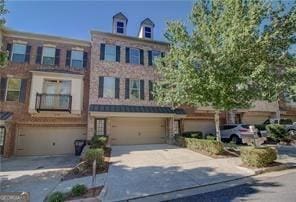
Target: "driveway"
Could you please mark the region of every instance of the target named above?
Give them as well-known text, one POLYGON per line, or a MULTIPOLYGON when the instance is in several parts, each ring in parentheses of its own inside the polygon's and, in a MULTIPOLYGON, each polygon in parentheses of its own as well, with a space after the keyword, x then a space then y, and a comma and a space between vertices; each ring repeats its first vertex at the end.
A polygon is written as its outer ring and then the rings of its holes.
POLYGON ((1 192, 18 192, 22 191, 29 192, 30 196, 31 202, 37 202, 42 201, 47 194, 56 187, 60 180, 63 173, 68 169, 74 167, 80 158, 73 155, 62 155, 60 156, 41 156, 19 157, 14 157, 7 159, 1 159, 1 170, 0 174, 1 182, 1 192))
POLYGON ((164 144, 156 145, 116 146, 112 147, 112 155, 111 160, 112 164, 110 165, 105 185, 105 189, 101 196, 102 201, 116 201, 129 199, 184 189, 202 185, 221 182, 227 180, 232 180, 253 174, 248 170, 238 167, 238 158, 214 159, 186 149, 164 144))

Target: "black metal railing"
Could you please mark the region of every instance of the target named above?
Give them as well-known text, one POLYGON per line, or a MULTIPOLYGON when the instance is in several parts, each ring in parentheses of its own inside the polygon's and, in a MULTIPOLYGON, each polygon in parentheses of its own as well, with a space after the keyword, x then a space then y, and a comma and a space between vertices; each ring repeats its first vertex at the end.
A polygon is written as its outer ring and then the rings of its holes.
POLYGON ((36 99, 35 108, 37 112, 44 111, 68 111, 70 114, 71 112, 72 101, 72 97, 71 95, 63 94, 47 94, 41 93, 43 94, 37 93, 36 95, 36 99))

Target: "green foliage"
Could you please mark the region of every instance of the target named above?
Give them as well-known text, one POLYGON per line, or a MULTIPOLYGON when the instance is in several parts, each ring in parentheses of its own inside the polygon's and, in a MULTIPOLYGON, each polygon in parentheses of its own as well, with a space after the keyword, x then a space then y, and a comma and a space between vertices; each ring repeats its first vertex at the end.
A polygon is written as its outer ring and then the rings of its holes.
POLYGON ((216 140, 217 139, 216 135, 215 135, 211 133, 210 133, 206 135, 206 139, 211 140, 216 140))
POLYGON ((216 155, 221 154, 224 152, 224 148, 222 143, 215 140, 210 140, 191 138, 186 138, 184 139, 185 143, 185 145, 188 149, 199 152, 197 151, 207 152, 207 153, 216 155))
POLYGON ((246 148, 241 148, 241 156, 242 162, 249 166, 254 167, 265 167, 267 166, 277 159, 277 153, 275 149, 268 147, 254 148, 256 147, 244 147, 246 148))
POLYGON ((267 125, 266 128, 269 134, 270 134, 270 138, 275 141, 278 142, 279 142, 286 139, 287 137, 288 139, 288 134, 283 125, 275 124, 269 124, 271 125, 267 125))
POLYGON ((81 196, 85 194, 86 192, 87 194, 87 188, 86 186, 81 184, 76 184, 78 185, 73 186, 71 190, 72 195, 75 196, 81 196))
POLYGON ((196 131, 192 132, 183 132, 182 135, 184 137, 192 138, 203 139, 203 133, 200 131, 196 131))
POLYGON ((255 127, 256 128, 261 131, 267 130, 266 129, 266 125, 264 124, 256 124, 255 127))
POLYGON ((104 148, 106 145, 108 140, 106 136, 102 136, 94 135, 92 138, 90 144, 92 145, 89 147, 94 148, 104 148))
POLYGON ((55 192, 53 193, 49 196, 47 201, 50 202, 64 202, 65 200, 63 193, 59 192, 55 192))
POLYGON ((100 148, 90 148, 90 149, 86 151, 85 158, 89 166, 91 166, 92 165, 94 160, 96 159, 96 162, 98 166, 102 166, 104 163, 104 150, 100 148))

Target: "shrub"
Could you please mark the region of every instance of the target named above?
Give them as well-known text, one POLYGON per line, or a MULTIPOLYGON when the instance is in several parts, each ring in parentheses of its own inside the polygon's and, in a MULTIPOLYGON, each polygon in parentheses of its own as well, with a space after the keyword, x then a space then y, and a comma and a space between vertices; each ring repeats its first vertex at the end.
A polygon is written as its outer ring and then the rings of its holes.
POLYGON ((94 135, 91 140, 90 142, 91 146, 91 148, 104 148, 106 146, 107 142, 107 140, 108 140, 106 136, 102 136, 94 135))
POLYGON ((255 127, 257 129, 260 131, 262 131, 266 130, 266 125, 264 124, 256 124, 255 127))
POLYGON ((177 146, 184 147, 185 147, 185 138, 181 136, 179 136, 179 135, 175 137, 175 141, 177 146))
POLYGON ((206 152, 210 154, 216 154, 214 155, 220 154, 224 152, 224 148, 222 143, 214 140, 199 139, 191 138, 185 138, 185 146, 189 149, 195 151, 202 151, 206 152))
POLYGON ((73 186, 71 190, 72 195, 75 196, 80 196, 84 195, 87 191, 87 187, 86 186, 81 184, 76 184, 78 185, 73 186))
POLYGON ((273 140, 278 142, 287 138, 288 136, 288 135, 283 125, 275 124, 269 124, 271 125, 267 125, 266 128, 269 134, 270 134, 270 138, 273 139, 273 140))
POLYGON ((48 202, 64 202, 65 200, 63 193, 59 192, 53 192, 48 198, 48 202))
POLYGON ((191 132, 186 132, 182 133, 183 138, 184 137, 191 138, 203 139, 203 133, 200 131, 189 131, 191 132))
POLYGON ((216 140, 217 139, 216 135, 215 135, 211 133, 210 133, 206 135, 206 139, 211 140, 216 140))
POLYGON ((277 159, 277 154, 276 150, 270 147, 258 147, 260 148, 252 147, 244 147, 246 148, 241 148, 241 158, 242 162, 249 166, 254 167, 265 167, 277 159))
POLYGON ((87 149, 85 156, 85 158, 89 166, 91 166, 92 165, 94 160, 96 159, 96 162, 98 166, 102 166, 104 162, 104 150, 100 148, 93 148, 88 150, 87 149))

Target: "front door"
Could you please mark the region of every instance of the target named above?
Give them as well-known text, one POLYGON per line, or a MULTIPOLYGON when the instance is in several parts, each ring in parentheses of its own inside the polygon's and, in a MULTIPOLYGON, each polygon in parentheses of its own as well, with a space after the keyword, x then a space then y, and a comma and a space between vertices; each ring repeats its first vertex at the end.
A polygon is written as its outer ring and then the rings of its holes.
POLYGON ((5 134, 6 130, 5 132, 5 127, 1 126, 0 127, 0 154, 3 154, 4 150, 5 135, 5 134))

